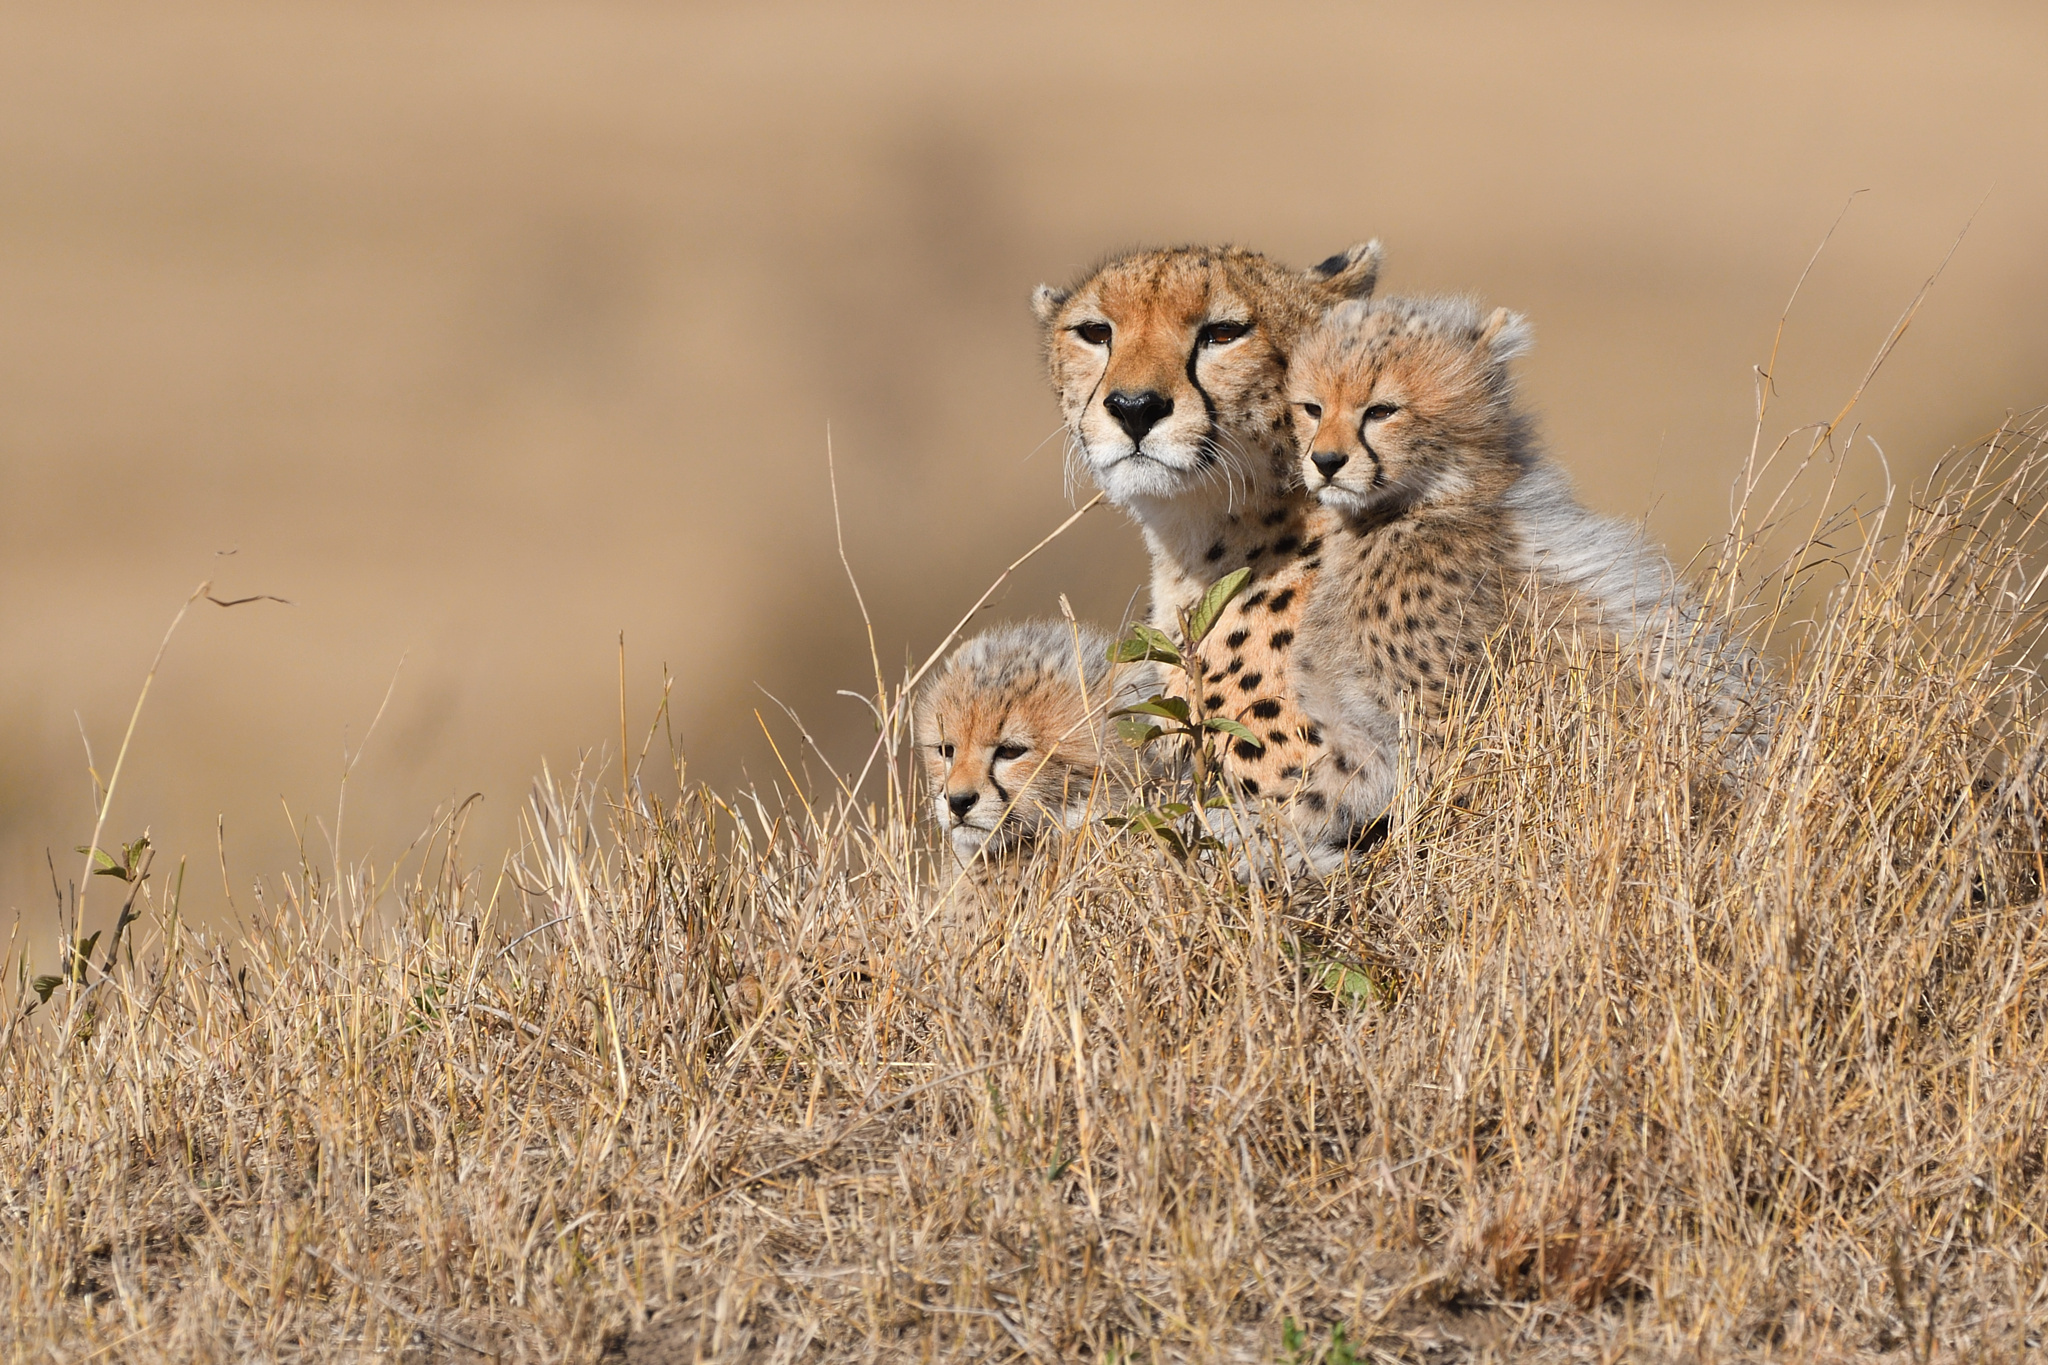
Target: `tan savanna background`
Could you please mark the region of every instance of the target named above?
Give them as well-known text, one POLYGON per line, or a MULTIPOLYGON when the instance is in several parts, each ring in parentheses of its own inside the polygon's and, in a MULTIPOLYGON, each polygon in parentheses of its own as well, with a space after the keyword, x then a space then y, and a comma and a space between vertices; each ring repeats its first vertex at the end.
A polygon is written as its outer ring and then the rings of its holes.
MULTIPOLYGON (((479 791, 464 855, 495 867, 533 774, 619 745, 619 633, 636 746, 671 669, 674 735, 696 777, 727 785, 776 775, 753 713, 788 701, 839 764, 863 751, 871 724, 837 689, 868 685, 867 645, 833 546, 825 433, 835 444, 847 545, 891 670, 928 650, 1001 567, 1071 509, 1026 292, 1124 244, 1234 239, 1303 265, 1371 234, 1387 242, 1390 290, 1472 291, 1531 313, 1540 339, 1525 376, 1550 441, 1600 509, 1643 516, 1683 559, 1724 525, 1728 487, 1751 444, 1756 377, 1791 285, 1846 201, 1861 190, 1791 316, 1766 437, 1835 413, 1912 294, 1972 223, 1948 270, 1864 403, 1849 481, 1876 484, 1879 445, 1902 480, 2048 393, 2048 8, 1983 6, 1043 5, 1039 6, 411 4, 7 5, 0 9, 0 901, 36 937, 57 924, 46 850, 69 882, 94 819, 83 732, 104 775, 163 629, 194 584, 291 600, 195 609, 171 644, 123 772, 107 830, 192 856, 187 912, 220 914, 219 828, 236 897, 295 862, 293 822, 325 865, 344 762, 397 682, 348 786, 343 852, 389 861, 449 803, 479 791)), ((1144 575, 1137 534, 1098 510, 1016 579, 991 615, 1122 615, 1144 575)))

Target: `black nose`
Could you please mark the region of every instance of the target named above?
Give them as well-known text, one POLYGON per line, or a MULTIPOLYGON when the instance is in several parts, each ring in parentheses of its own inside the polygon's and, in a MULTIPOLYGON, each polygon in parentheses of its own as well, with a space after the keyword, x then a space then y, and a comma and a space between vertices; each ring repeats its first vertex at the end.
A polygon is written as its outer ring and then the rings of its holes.
POLYGON ((1327 451, 1311 453, 1311 462, 1327 481, 1348 462, 1348 456, 1345 452, 1327 451))
POLYGON ((1132 392, 1119 390, 1111 393, 1104 399, 1104 407, 1134 441, 1142 441, 1147 432, 1172 412, 1173 404, 1170 398, 1155 390, 1132 392))
POLYGON ((964 817, 978 801, 979 793, 971 791, 948 794, 947 804, 956 818, 964 817))

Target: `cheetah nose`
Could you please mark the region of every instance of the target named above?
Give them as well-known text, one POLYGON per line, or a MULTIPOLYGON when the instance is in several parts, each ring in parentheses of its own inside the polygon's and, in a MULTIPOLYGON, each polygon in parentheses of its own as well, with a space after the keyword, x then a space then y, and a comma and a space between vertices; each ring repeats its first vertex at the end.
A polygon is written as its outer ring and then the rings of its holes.
POLYGON ((1337 471, 1347 463, 1349 458, 1347 453, 1335 451, 1321 451, 1311 454, 1311 462, 1326 480, 1333 478, 1337 471))
POLYGON ((974 791, 949 793, 947 803, 956 819, 963 819, 978 801, 979 793, 974 791))
POLYGON ((1117 389, 1104 398, 1104 407, 1135 442, 1141 441, 1151 429, 1173 411, 1172 399, 1154 389, 1136 393, 1117 389))

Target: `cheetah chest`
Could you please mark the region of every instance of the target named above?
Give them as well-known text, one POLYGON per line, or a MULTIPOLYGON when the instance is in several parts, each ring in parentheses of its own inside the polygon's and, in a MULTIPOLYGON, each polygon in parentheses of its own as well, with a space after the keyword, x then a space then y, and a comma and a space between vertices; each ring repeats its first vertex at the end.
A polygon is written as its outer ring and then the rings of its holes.
POLYGON ((1250 729, 1262 743, 1232 738, 1223 754, 1222 773, 1248 795, 1287 793, 1322 751, 1323 735, 1299 705, 1291 671, 1295 640, 1320 567, 1313 559, 1297 558, 1258 573, 1225 611, 1195 652, 1199 681, 1178 679, 1173 691, 1190 697, 1200 715, 1229 717, 1250 729))

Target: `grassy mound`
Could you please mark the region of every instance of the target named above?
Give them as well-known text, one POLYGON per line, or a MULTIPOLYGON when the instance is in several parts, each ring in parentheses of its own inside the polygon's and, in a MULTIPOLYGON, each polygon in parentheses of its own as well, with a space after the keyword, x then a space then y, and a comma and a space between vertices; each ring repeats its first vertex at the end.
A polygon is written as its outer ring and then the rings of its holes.
POLYGON ((1703 586, 1724 605, 1742 596, 1782 662, 1783 706, 1769 755, 1731 785, 1694 716, 1590 656, 1518 666, 1466 720, 1455 791, 1411 790, 1392 838, 1324 886, 1243 887, 1210 855, 1185 860, 1141 828, 1088 830, 994 880, 962 880, 934 847, 899 753, 861 798, 840 787, 731 801, 694 789, 673 809, 578 778, 538 786, 524 849, 497 874, 464 871, 448 833, 403 886, 348 867, 286 876, 233 942, 183 929, 139 851, 112 866, 140 919, 68 973, 13 982, 3 1049, 12 1112, 0 1135, 0 1329, 18 1359, 450 1358, 691 1360, 904 1359, 1828 1358, 1876 1352, 2021 1360, 2048 1333, 2048 947, 2040 805, 2048 790, 2033 684, 2041 596, 2030 552, 2048 481, 2039 431, 2013 429, 1950 468, 1924 497, 1824 525, 1783 571, 1735 592, 1742 537, 1703 586))

